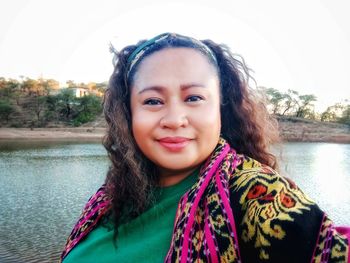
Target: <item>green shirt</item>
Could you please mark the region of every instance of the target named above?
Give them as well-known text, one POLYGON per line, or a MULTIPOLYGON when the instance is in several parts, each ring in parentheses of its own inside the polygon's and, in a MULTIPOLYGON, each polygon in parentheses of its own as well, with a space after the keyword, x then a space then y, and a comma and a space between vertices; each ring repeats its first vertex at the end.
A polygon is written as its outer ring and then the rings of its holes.
POLYGON ((174 222, 178 203, 181 197, 197 180, 199 170, 197 170, 177 184, 168 187, 156 188, 156 194, 157 198, 155 203, 152 207, 136 218, 127 223, 120 225, 118 229, 117 248, 115 248, 113 241, 113 222, 109 221, 106 226, 100 224, 88 234, 86 238, 77 245, 64 259, 63 263, 78 263, 101 262, 105 263, 112 262, 163 262, 170 246, 174 222))

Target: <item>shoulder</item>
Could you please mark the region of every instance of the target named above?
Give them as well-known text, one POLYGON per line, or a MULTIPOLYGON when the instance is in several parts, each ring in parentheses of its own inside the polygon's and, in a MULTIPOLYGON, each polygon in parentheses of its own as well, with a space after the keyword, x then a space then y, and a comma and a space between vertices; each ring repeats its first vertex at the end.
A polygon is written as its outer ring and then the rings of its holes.
POLYGON ((268 166, 264 165, 253 159, 244 155, 237 155, 237 165, 229 176, 230 196, 231 205, 234 211, 236 223, 239 227, 238 232, 242 254, 248 262, 304 262, 309 261, 320 262, 322 258, 328 257, 330 262, 348 262, 349 244, 348 236, 339 234, 336 228, 323 211, 293 182, 289 179, 280 175, 277 171, 268 166))
POLYGON ((272 168, 244 155, 237 155, 238 162, 236 167, 230 177, 229 182, 231 191, 236 198, 242 210, 255 208, 259 208, 260 213, 266 209, 270 211, 262 216, 267 219, 272 218, 282 218, 288 221, 294 221, 291 215, 300 215, 311 210, 312 207, 317 205, 306 194, 302 192, 292 180, 282 176, 272 168))
POLYGON ((313 248, 314 248, 323 216, 323 213, 311 199, 306 195, 290 180, 282 176, 276 171, 270 167, 262 164, 252 158, 242 155, 237 155, 238 163, 230 178, 231 204, 236 215, 237 222, 240 227, 238 231, 240 236, 242 251, 249 259, 255 262, 260 262, 256 260, 270 260, 270 262, 281 262, 286 259, 280 255, 289 255, 293 262, 302 262, 307 258, 311 259, 313 248), (290 245, 299 250, 298 255, 291 254, 290 245))
MULTIPOLYGON (((276 171, 270 167, 259 162, 245 155, 237 155, 237 164, 229 178, 230 187, 232 191, 236 191, 241 193, 240 204, 248 201, 257 199, 270 200, 278 194, 280 194, 280 204, 290 208, 297 205, 297 201, 302 203, 306 206, 314 203, 313 201, 304 194, 292 180, 286 177, 282 176, 276 171)), ((302 207, 296 206, 300 209, 302 207)))
POLYGON ((105 215, 109 210, 111 205, 111 201, 109 197, 106 192, 106 186, 102 185, 97 191, 97 192, 90 197, 73 229, 68 237, 65 245, 64 250, 61 255, 61 260, 63 260, 68 253, 82 240, 92 231, 104 214, 105 215))

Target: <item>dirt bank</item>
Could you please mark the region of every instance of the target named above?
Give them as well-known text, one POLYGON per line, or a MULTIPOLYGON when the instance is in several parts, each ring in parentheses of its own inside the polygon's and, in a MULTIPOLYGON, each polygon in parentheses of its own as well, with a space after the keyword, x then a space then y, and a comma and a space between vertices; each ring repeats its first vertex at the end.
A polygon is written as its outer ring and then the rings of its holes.
POLYGON ((315 121, 304 119, 295 118, 289 117, 291 118, 278 118, 279 126, 281 135, 284 141, 289 141, 312 142, 323 142, 346 143, 350 143, 350 126, 348 125, 336 123, 330 123, 315 121))
POLYGON ((36 140, 84 140, 101 141, 102 138, 105 132, 105 128, 89 127, 79 127, 77 128, 36 128, 32 129, 26 128, 0 128, 0 139, 5 140, 9 140, 13 139, 20 140, 25 140, 29 139, 36 140))

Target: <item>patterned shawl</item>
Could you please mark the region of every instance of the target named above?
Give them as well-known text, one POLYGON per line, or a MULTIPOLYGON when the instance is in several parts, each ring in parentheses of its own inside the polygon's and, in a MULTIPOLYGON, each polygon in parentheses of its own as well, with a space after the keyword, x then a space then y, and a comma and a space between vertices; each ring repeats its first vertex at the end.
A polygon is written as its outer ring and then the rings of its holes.
MULTIPOLYGON (((172 239, 165 262, 341 262, 349 262, 349 242, 350 236, 348 228, 337 229, 317 205, 306 196, 294 183, 279 175, 272 169, 246 156, 237 154, 224 139, 220 140, 213 153, 201 168, 198 181, 184 194, 179 202, 176 214, 172 239)), ((89 200, 83 212, 68 238, 65 248, 61 256, 61 261, 92 230, 111 207, 111 203, 106 194, 104 185, 89 200)))

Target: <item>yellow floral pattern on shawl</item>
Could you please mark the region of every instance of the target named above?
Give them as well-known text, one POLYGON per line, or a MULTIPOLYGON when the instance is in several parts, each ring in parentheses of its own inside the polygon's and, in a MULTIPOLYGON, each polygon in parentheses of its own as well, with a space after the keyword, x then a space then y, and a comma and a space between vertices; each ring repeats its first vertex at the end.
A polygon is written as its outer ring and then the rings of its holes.
POLYGON ((235 191, 244 190, 239 200, 245 213, 241 225, 243 229, 242 234, 243 241, 247 242, 253 240, 255 248, 260 250, 259 257, 263 260, 269 260, 269 254, 266 249, 271 246, 271 238, 282 240, 285 236, 286 232, 282 225, 274 222, 294 221, 292 215, 296 213, 301 214, 306 210, 310 210, 309 206, 315 204, 295 186, 279 175, 269 167, 265 166, 250 158, 241 156, 242 162, 242 169, 235 174, 236 179, 231 187, 235 191))

